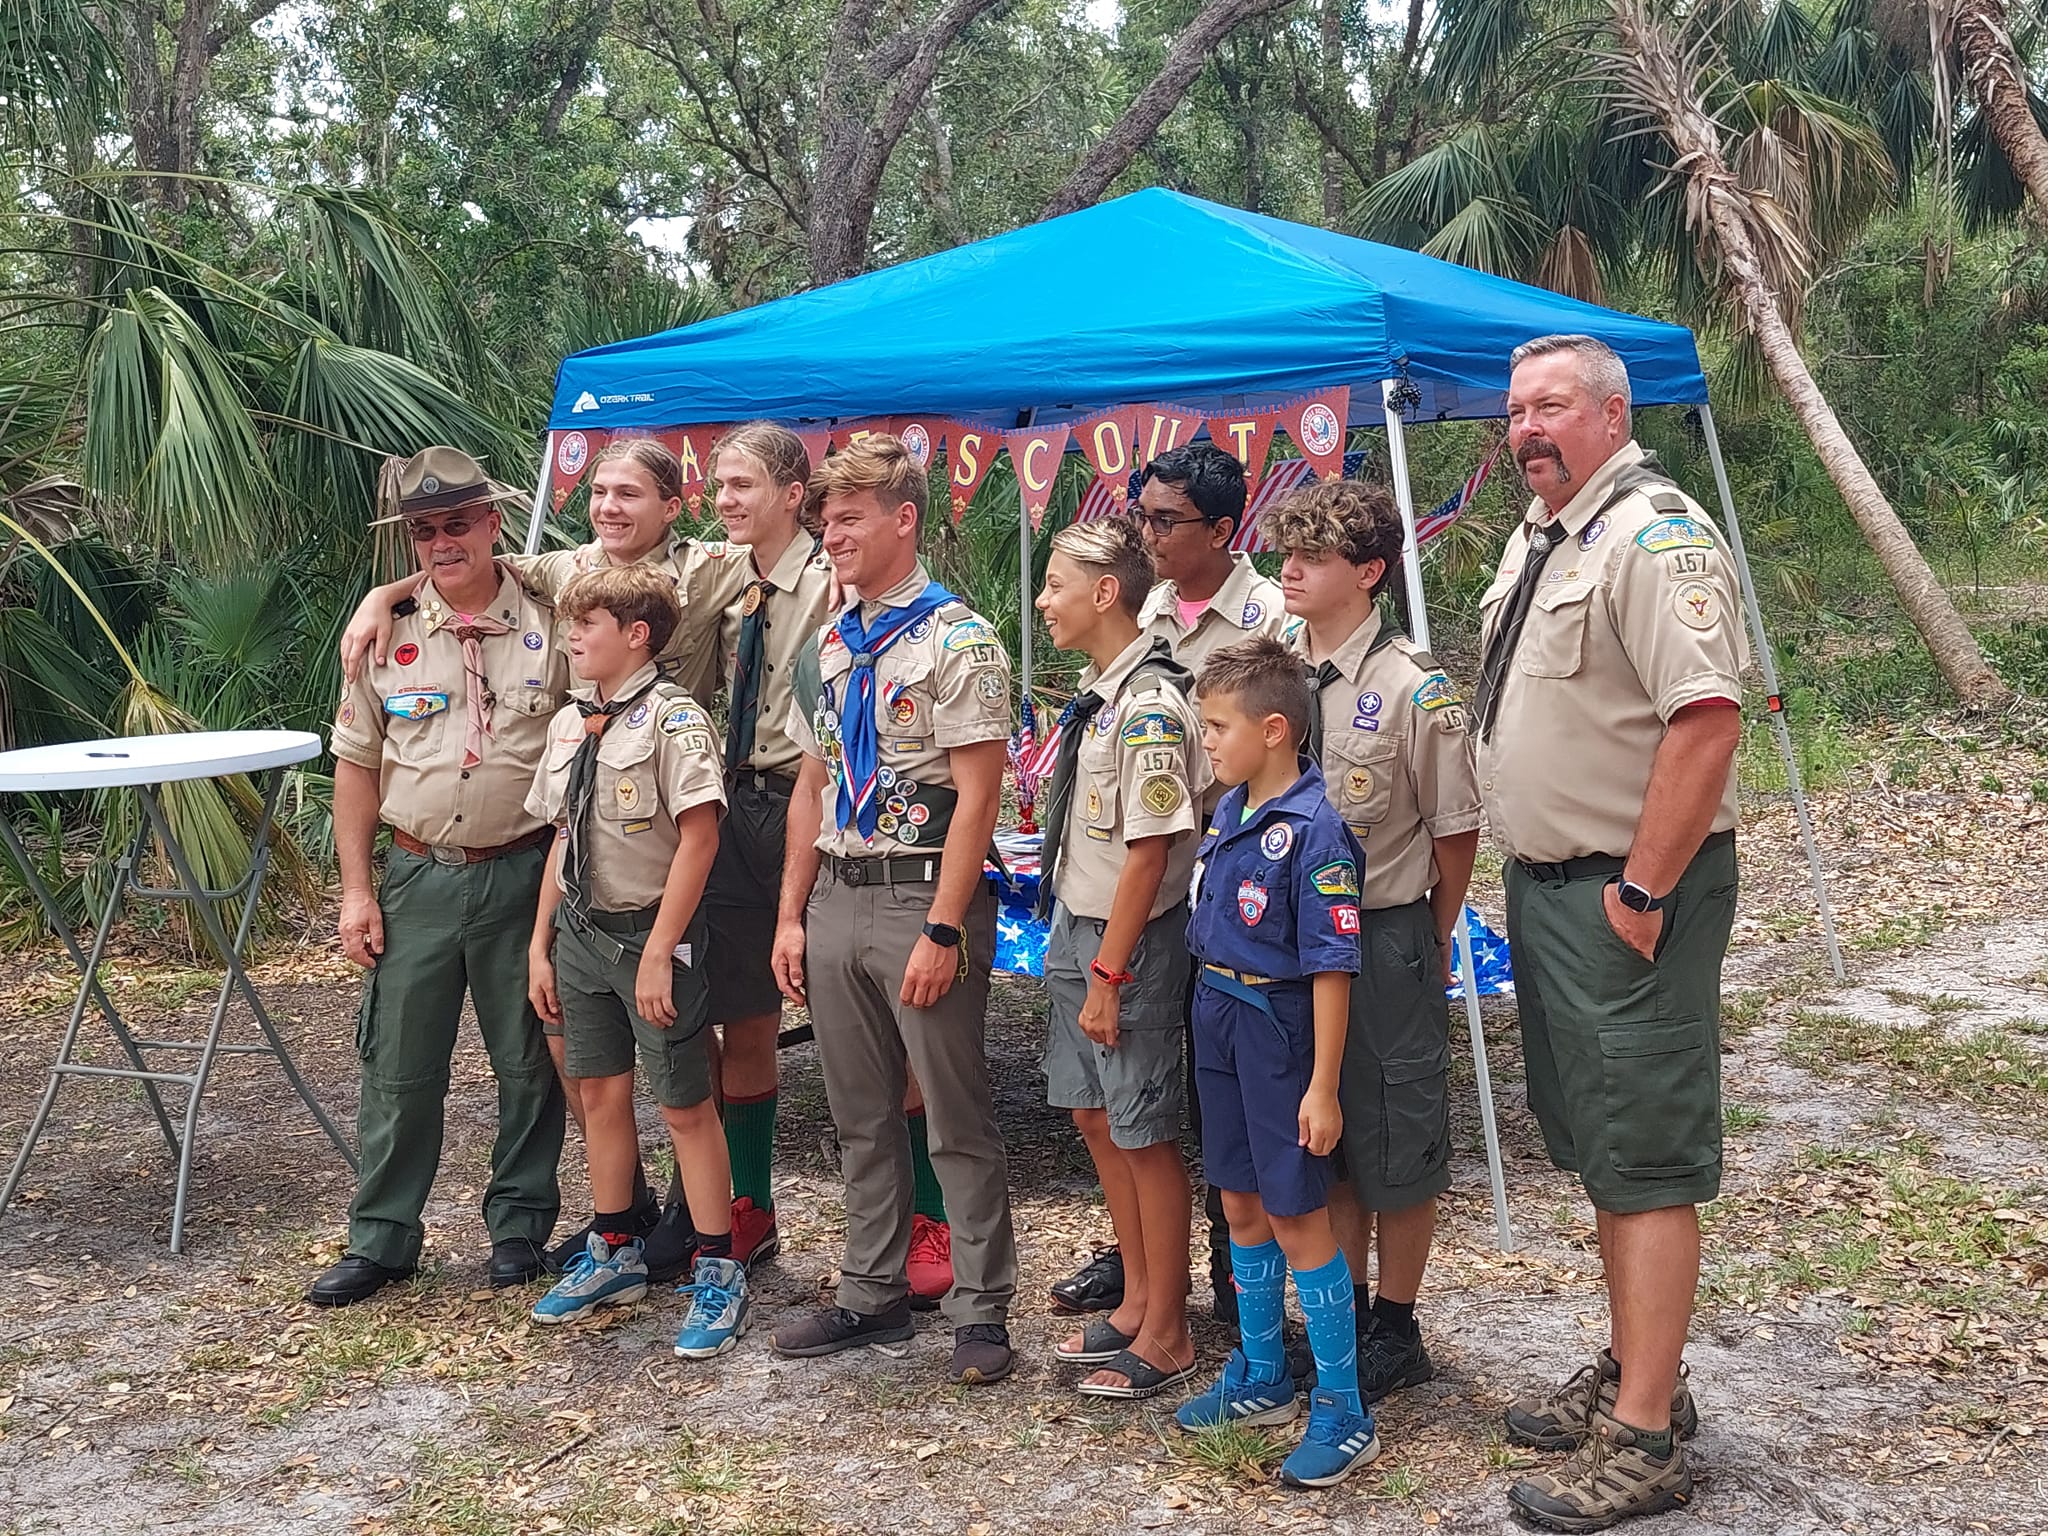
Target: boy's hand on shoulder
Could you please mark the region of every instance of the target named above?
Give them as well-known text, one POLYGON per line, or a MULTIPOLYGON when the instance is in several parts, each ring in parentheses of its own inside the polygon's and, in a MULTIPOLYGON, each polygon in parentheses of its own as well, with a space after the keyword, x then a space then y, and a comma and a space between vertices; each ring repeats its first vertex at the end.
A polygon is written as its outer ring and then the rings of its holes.
POLYGON ((658 1028, 667 1028, 676 1021, 676 1013, 673 998, 673 963, 670 951, 649 948, 643 954, 636 974, 635 999, 637 1009, 646 1021, 658 1028))
POLYGON ((1120 989, 1091 978, 1086 997, 1079 1014, 1079 1026, 1086 1037, 1107 1049, 1115 1049, 1118 1043, 1118 1022, 1120 1007, 1120 989))
POLYGON ((1342 1115, 1335 1090, 1311 1087, 1302 1100, 1299 1113, 1299 1145, 1306 1147, 1315 1156, 1327 1156, 1336 1145, 1342 1130, 1342 1115))

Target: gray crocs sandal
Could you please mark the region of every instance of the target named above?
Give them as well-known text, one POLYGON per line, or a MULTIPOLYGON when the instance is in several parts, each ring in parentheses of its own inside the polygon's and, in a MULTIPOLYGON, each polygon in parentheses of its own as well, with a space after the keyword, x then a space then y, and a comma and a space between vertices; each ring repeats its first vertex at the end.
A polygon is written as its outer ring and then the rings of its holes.
POLYGON ((1170 1389, 1185 1387, 1195 1378, 1197 1362, 1192 1360, 1186 1367, 1162 1369, 1127 1348, 1102 1366, 1125 1376, 1127 1384, 1122 1386, 1096 1384, 1085 1381, 1076 1386, 1080 1393, 1109 1399, 1134 1400, 1150 1398, 1170 1389))
POLYGON ((1135 1336, 1121 1333, 1105 1317, 1089 1320, 1082 1330, 1082 1348, 1075 1352, 1056 1346, 1054 1352, 1060 1362, 1100 1367, 1116 1360, 1135 1341, 1135 1336))

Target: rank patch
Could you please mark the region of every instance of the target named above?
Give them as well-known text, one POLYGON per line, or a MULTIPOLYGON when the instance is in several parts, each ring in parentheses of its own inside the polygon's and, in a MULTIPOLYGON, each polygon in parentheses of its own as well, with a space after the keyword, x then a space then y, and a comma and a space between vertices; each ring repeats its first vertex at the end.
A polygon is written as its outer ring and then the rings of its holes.
POLYGON ((1102 803, 1099 792, 1095 787, 1091 786, 1088 791, 1084 812, 1087 822, 1097 822, 1101 819, 1102 803))
POLYGON ((632 778, 622 777, 615 784, 615 800, 620 810, 629 812, 637 807, 639 800, 639 790, 632 778))
POLYGON ((352 700, 344 700, 341 704, 337 713, 336 720, 337 724, 343 727, 351 726, 354 722, 356 717, 356 711, 352 700))
POLYGON ((1315 889, 1321 894, 1327 896, 1358 896, 1359 888, 1355 869, 1350 862, 1339 860, 1322 866, 1312 872, 1311 878, 1315 889))
POLYGON ((416 720, 430 717, 447 711, 449 704, 447 692, 407 692, 387 696, 384 702, 385 713, 395 718, 416 720))
POLYGON ((1165 712, 1151 711, 1136 716, 1124 725, 1121 740, 1126 747, 1147 747, 1176 745, 1185 741, 1185 729, 1177 719, 1165 712))
POLYGON ((1446 676, 1438 672, 1416 689, 1412 696, 1413 704, 1425 711, 1433 711, 1460 704, 1462 700, 1455 687, 1446 676))
POLYGON ((1158 774, 1144 780, 1140 789, 1140 799, 1145 808, 1157 816, 1169 815, 1181 806, 1185 797, 1183 787, 1177 779, 1168 774, 1158 774))
POLYGON ((1350 798, 1361 800, 1368 798, 1372 792, 1373 782, 1371 771, 1366 767, 1354 767, 1347 771, 1345 782, 1346 790, 1350 798))
POLYGON ((890 706, 890 718, 897 727, 907 727, 914 723, 917 713, 915 700, 906 694, 897 696, 890 706))
POLYGON ((1237 896, 1237 903, 1242 920, 1249 926, 1258 925, 1268 904, 1269 894, 1266 888, 1246 878, 1241 884, 1237 896))
POLYGON ((1714 548, 1715 544, 1712 536, 1705 526, 1690 517, 1675 516, 1663 518, 1647 526, 1636 535, 1635 543, 1654 554, 1681 548, 1714 548))

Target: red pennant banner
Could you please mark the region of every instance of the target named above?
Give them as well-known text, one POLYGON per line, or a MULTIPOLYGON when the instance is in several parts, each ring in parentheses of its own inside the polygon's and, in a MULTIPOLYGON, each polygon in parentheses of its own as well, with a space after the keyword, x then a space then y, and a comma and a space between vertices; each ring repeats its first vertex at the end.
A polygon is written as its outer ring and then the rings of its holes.
POLYGON ((1038 527, 1046 510, 1070 434, 1070 429, 1065 423, 1051 427, 1024 429, 1001 434, 1003 445, 1010 455, 1023 507, 1029 515, 1034 529, 1038 527))
POLYGON ((803 444, 808 455, 811 467, 814 470, 823 463, 832 439, 830 428, 791 428, 803 444))
POLYGON ((1149 404, 1126 408, 1136 411, 1136 462, 1141 466, 1169 450, 1192 441, 1204 422, 1201 414, 1165 404, 1149 404))
POLYGON ((906 417, 894 420, 889 428, 903 443, 919 466, 929 471, 933 466, 946 433, 947 423, 935 418, 906 417))
POLYGON ((1127 499, 1129 477, 1133 468, 1133 447, 1140 411, 1137 406, 1126 406, 1089 417, 1073 424, 1071 430, 1082 454, 1095 473, 1098 483, 1120 509, 1127 499))
POLYGON ((1003 446, 1001 434, 993 430, 949 421, 944 434, 950 446, 948 456, 949 484, 953 518, 956 523, 960 521, 992 464, 998 450, 1003 446))
POLYGON ((551 507, 558 512, 573 493, 595 455, 608 441, 604 432, 576 429, 552 433, 550 439, 551 507))
POLYGON ((1339 386, 1291 403, 1282 411, 1282 426, 1303 457, 1309 460, 1319 480, 1341 477, 1345 447, 1349 386, 1339 386))
POLYGON ((1238 457, 1245 467, 1248 491, 1254 489, 1263 473, 1273 434, 1280 420, 1281 411, 1270 410, 1213 415, 1206 419, 1211 439, 1220 447, 1238 457))
POLYGON ((895 435, 897 427, 896 419, 889 417, 871 417, 842 422, 831 429, 830 443, 834 449, 841 449, 867 436, 884 433, 895 435))
POLYGON ((711 464, 711 456, 717 443, 729 428, 729 424, 706 424, 681 428, 680 441, 672 447, 681 465, 684 500, 693 516, 700 514, 711 464))

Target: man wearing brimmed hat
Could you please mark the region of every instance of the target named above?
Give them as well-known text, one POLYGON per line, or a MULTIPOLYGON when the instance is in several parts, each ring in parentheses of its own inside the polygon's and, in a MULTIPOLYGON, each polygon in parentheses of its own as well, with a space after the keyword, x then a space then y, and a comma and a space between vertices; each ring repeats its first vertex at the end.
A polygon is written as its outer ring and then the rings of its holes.
POLYGON ((501 495, 469 454, 437 445, 410 458, 397 478, 397 508, 427 579, 414 596, 395 607, 392 649, 345 686, 332 733, 334 834, 343 890, 339 930, 348 958, 368 971, 358 1023, 360 1171, 346 1255, 314 1281, 308 1299, 321 1306, 348 1306, 415 1272, 423 1237, 421 1216, 440 1158, 452 1050, 465 992, 470 996, 498 1085, 499 1120, 482 1210, 493 1242, 488 1276, 495 1287, 522 1283, 540 1274, 543 1244, 559 1212, 557 1168, 564 1135, 563 1095, 527 993, 527 950, 551 829, 523 806, 567 685, 566 658, 548 640, 555 614, 494 561, 501 495), (381 886, 373 884, 372 857, 379 823, 390 826, 392 843, 381 886))

